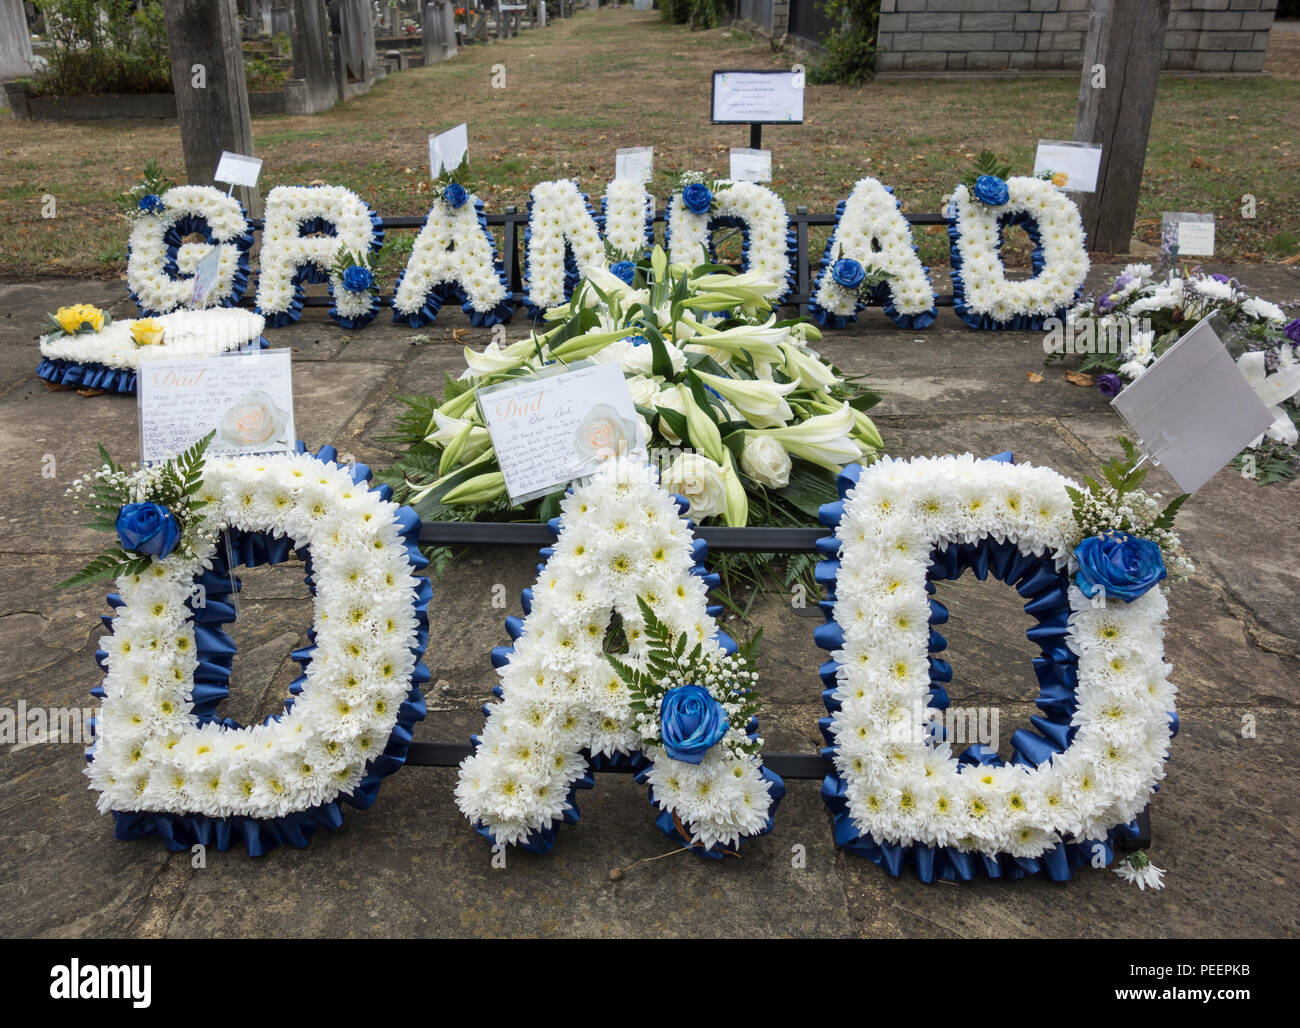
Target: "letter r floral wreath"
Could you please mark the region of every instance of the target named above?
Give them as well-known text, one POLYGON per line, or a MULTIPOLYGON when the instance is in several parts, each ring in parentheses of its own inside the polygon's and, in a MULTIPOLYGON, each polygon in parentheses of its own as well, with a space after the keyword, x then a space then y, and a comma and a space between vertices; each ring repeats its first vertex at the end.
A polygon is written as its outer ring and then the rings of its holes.
POLYGON ((427 641, 429 581, 414 574, 427 563, 417 549, 419 521, 412 509, 391 503, 387 486, 371 490, 367 466, 338 464, 331 446, 311 456, 300 442, 297 454, 204 459, 211 435, 175 459, 131 473, 109 460, 89 480, 73 483, 73 495, 88 495, 93 527, 115 531, 121 547, 97 558, 65 586, 115 577, 117 588, 96 659, 107 676, 93 692, 103 703, 87 770, 101 812, 114 812, 116 837, 127 840, 157 833, 173 851, 200 843, 226 850, 234 836, 254 857, 282 842, 304 847, 316 828, 340 826, 339 799, 363 810, 374 802, 381 780, 404 764, 414 724, 426 713, 420 686, 430 676, 420 661, 427 641), (304 672, 291 686, 284 713, 247 728, 217 714, 217 705, 227 696, 235 645, 222 627, 235 619, 236 567, 285 562, 294 550, 304 559, 316 613, 309 646, 292 654, 304 672))
MULTIPOLYGON (((847 469, 840 479, 841 500, 823 508, 822 523, 835 527, 817 577, 831 587, 826 624, 816 629, 817 644, 833 653, 821 670, 828 716, 821 724, 837 772, 827 778, 822 793, 834 816, 835 841, 898 875, 911 862, 921 880, 1020 877, 1042 871, 1055 881, 1070 878, 1071 868, 1093 863, 1100 852, 1110 863, 1115 836, 1127 832, 1159 782, 1177 720, 1163 647, 1165 557, 1180 578, 1192 571, 1170 527, 1183 496, 1161 511, 1154 498, 1136 489, 1145 475, 1132 444, 1123 439, 1127 458, 1106 463, 1104 485, 1088 477, 1082 490, 1052 470, 964 456, 880 461, 867 470, 847 469), (934 655, 946 645, 933 626, 947 621, 947 609, 933 597, 934 581, 956 578, 966 567, 1014 585, 1039 623, 1027 633, 1044 651, 1033 663, 1040 688, 1033 731, 1016 731, 1010 765, 988 746, 974 745, 955 757, 942 729, 931 724, 937 709, 947 708, 951 666, 934 655)), ((1115 871, 1140 885, 1159 887, 1161 872, 1140 852, 1131 854, 1115 871)))

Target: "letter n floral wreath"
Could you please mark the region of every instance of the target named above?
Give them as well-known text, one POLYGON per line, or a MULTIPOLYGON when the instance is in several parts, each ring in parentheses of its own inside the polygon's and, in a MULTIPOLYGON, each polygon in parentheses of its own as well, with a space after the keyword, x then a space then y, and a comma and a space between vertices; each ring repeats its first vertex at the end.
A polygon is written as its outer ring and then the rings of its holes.
POLYGON ((534 586, 523 593, 525 618, 506 621, 514 646, 494 649, 492 659, 502 677, 475 753, 462 763, 455 795, 461 810, 494 845, 515 845, 538 854, 551 850, 560 824, 578 821, 575 792, 593 786, 592 771, 629 768, 661 811, 655 823, 674 841, 708 858, 721 858, 747 837, 768 833, 785 784, 760 761, 754 672, 734 642, 717 628, 706 592, 715 579, 702 566, 706 544, 692 539, 684 500, 664 492, 647 470, 612 460, 593 479, 569 492, 551 525, 558 537, 534 586))
MULTIPOLYGON (((1162 549, 1186 572, 1170 523, 1181 499, 1159 514, 1152 499, 1132 490, 1142 475, 1131 462, 1108 464, 1108 487, 1089 480, 1086 494, 1052 470, 964 456, 879 462, 866 471, 851 465, 840 477, 841 500, 823 507, 822 520, 836 535, 822 541, 818 578, 830 588, 825 623, 814 632, 818 645, 833 652, 821 669, 827 711, 822 727, 835 768, 822 791, 834 817, 835 842, 898 875, 909 862, 922 881, 990 876, 1016 879, 1041 871, 1058 882, 1102 853, 1109 864, 1117 836, 1138 834, 1134 820, 1162 778, 1170 740, 1177 727, 1169 665, 1163 661, 1163 627, 1168 602, 1156 583, 1165 577, 1162 549), (932 583, 957 577, 968 567, 982 580, 989 573, 1016 588, 1037 624, 1026 633, 1043 651, 1033 662, 1039 686, 1035 731, 1015 731, 1009 765, 990 747, 976 744, 955 757, 934 712, 947 707, 952 668, 936 655, 946 644, 934 628, 949 617, 932 583), (1137 524, 1120 512, 1139 510, 1137 524)), ((1117 872, 1158 887, 1160 872, 1139 852, 1117 872)))
POLYGON ((109 461, 87 481, 74 483, 74 493, 90 492, 96 527, 116 530, 121 547, 98 558, 64 585, 115 577, 117 587, 96 658, 106 676, 93 693, 103 702, 86 768, 101 813, 112 811, 119 840, 156 834, 174 851, 202 843, 224 850, 239 838, 254 857, 284 842, 302 848, 317 828, 341 825, 340 799, 362 810, 374 803, 382 779, 404 765, 414 726, 426 713, 420 685, 430 678, 421 660, 427 640, 430 582, 415 573, 427 563, 417 548, 419 521, 412 509, 391 503, 389 487, 369 488, 370 470, 362 464, 340 465, 331 446, 311 456, 299 442, 297 454, 204 459, 206 439, 176 459, 131 473, 109 461), (282 563, 295 551, 305 563, 316 614, 309 645, 291 655, 303 667, 282 712, 248 728, 220 716, 217 705, 227 696, 235 645, 223 627, 236 618, 237 567, 282 563))

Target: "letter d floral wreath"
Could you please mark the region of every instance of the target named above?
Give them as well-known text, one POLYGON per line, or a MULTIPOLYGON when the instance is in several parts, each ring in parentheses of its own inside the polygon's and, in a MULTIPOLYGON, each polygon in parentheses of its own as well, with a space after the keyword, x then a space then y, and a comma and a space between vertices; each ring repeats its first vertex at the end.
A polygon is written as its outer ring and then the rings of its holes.
MULTIPOLYGON (((1177 718, 1162 645, 1167 603, 1157 583, 1167 576, 1162 551, 1181 576, 1191 571, 1170 528, 1181 497, 1160 512, 1154 499, 1136 489, 1142 477, 1132 445, 1123 439, 1128 459, 1107 463, 1105 486, 1087 478, 1086 492, 1049 469, 962 457, 879 462, 864 472, 855 467, 841 476, 841 500, 823 508, 823 523, 836 527, 817 577, 832 586, 826 624, 817 629, 817 642, 833 656, 822 668, 828 717, 821 722, 836 769, 822 790, 834 816, 836 842, 897 874, 912 862, 920 878, 1023 877, 1041 870, 1054 880, 1069 879, 1071 868, 1093 862, 1099 847, 1111 858, 1111 842, 1140 812, 1160 779, 1177 718), (1040 623, 1027 634, 1044 649, 1034 661, 1042 715, 1030 718, 1039 732, 1016 731, 1009 766, 986 746, 973 746, 954 758, 949 742, 929 724, 936 708, 947 707, 951 667, 934 655, 945 643, 932 626, 948 620, 946 608, 931 596, 934 580, 956 578, 967 567, 1015 585, 1040 623)), ((1160 870, 1136 852, 1116 872, 1142 885, 1159 886, 1160 870)))
POLYGON ((382 778, 404 765, 414 723, 426 713, 420 685, 430 677, 420 661, 427 641, 428 580, 414 575, 426 562, 416 547, 420 523, 413 511, 390 502, 388 488, 370 489, 368 467, 334 463, 335 451, 290 454, 204 459, 208 438, 174 460, 130 473, 109 461, 73 493, 88 493, 93 526, 116 531, 121 547, 96 559, 64 585, 115 577, 118 592, 108 597, 117 615, 103 618, 111 634, 101 639, 97 659, 107 675, 93 693, 103 701, 87 771, 103 812, 113 811, 118 839, 157 834, 176 851, 199 843, 223 850, 240 837, 254 857, 282 842, 304 847, 315 828, 341 825, 340 800, 362 809, 374 802, 382 778), (309 646, 292 654, 303 670, 282 713, 250 728, 219 717, 216 706, 226 697, 235 645, 221 627, 235 619, 236 566, 284 562, 294 549, 305 560, 316 612, 309 646))

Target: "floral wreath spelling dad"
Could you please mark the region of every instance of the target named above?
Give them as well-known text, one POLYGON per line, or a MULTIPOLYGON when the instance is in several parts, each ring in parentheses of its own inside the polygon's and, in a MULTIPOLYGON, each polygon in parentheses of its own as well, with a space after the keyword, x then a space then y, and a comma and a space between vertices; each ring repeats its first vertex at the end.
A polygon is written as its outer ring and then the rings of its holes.
MULTIPOLYGON (((897 874, 910 862, 922 880, 1046 875, 1061 881, 1080 865, 1104 866, 1159 783, 1177 721, 1161 638, 1168 605, 1159 583, 1191 573, 1171 524, 1183 496, 1163 508, 1142 490, 1137 450, 1124 440, 1126 454, 1080 488, 1049 469, 963 456, 851 465, 840 477, 841 500, 826 506, 819 579, 831 587, 816 642, 832 654, 823 666, 826 756, 835 766, 824 787, 837 843, 897 874), (1037 730, 1015 732, 1010 764, 982 745, 956 755, 932 721, 952 676, 936 626, 948 619, 933 586, 968 569, 1013 584, 1036 621, 1037 730)), ((110 461, 72 489, 120 544, 63 584, 117 579, 97 659, 105 673, 88 774, 121 839, 158 833, 172 849, 242 840, 254 856, 283 841, 303 847, 316 828, 340 825, 339 801, 367 808, 384 777, 403 766, 415 722, 423 718, 429 581, 419 576, 418 517, 368 485, 369 468, 337 463, 334 451, 204 459, 210 436, 173 460, 131 473, 110 461), (304 560, 317 612, 309 646, 292 655, 304 668, 281 714, 249 728, 220 717, 235 647, 221 627, 235 618, 236 567, 285 562, 294 551, 304 560)), ((669 496, 649 470, 612 460, 567 495, 536 584, 524 592, 524 617, 506 621, 514 645, 493 652, 502 680, 473 755, 462 762, 455 800, 492 844, 547 852, 562 824, 578 821, 575 792, 592 786, 592 772, 625 765, 649 788, 659 827, 681 846, 715 859, 734 852, 743 838, 769 833, 785 785, 762 764, 753 644, 739 647, 715 624, 703 542, 693 539, 685 499, 669 496)), ((1159 887, 1161 871, 1136 852, 1115 869, 1141 886, 1159 887)))

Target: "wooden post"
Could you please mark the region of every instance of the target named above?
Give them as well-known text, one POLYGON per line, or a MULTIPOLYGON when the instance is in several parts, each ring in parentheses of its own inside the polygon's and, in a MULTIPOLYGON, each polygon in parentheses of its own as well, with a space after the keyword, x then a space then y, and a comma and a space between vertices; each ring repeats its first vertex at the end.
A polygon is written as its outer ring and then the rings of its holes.
POLYGON ((1132 237, 1163 51, 1164 34, 1170 11, 1170 0, 1093 0, 1085 49, 1074 139, 1101 144, 1102 152, 1096 193, 1082 195, 1079 204, 1090 249, 1099 252, 1128 253, 1132 237))
MULTIPOLYGON (((240 42, 240 29, 235 0, 164 0, 165 21, 168 37, 171 67, 188 183, 211 185, 222 150, 253 155, 251 124, 240 42)), ((257 189, 237 188, 236 192, 251 216, 260 218, 263 204, 257 189)))

